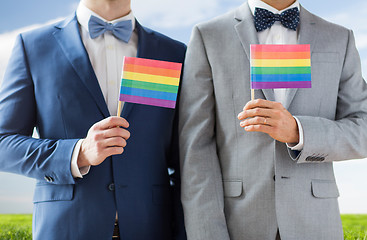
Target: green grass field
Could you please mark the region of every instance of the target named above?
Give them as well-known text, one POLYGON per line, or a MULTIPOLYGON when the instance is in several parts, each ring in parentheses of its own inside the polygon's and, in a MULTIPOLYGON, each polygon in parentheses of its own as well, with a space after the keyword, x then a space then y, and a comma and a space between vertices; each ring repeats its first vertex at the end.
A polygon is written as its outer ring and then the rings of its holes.
MULTIPOLYGON (((32 239, 32 232, 31 228, 32 222, 32 215, 4 215, 0 214, 0 240, 28 240, 32 239)), ((367 240, 367 214, 362 215, 344 214, 342 218, 344 233, 345 240, 367 240)))
POLYGON ((367 215, 361 215, 345 214, 341 216, 343 225, 344 232, 344 236, 345 240, 367 240, 367 215))
POLYGON ((32 215, 20 215, 16 214, 6 215, 0 214, 0 240, 28 240, 32 239, 32 215))

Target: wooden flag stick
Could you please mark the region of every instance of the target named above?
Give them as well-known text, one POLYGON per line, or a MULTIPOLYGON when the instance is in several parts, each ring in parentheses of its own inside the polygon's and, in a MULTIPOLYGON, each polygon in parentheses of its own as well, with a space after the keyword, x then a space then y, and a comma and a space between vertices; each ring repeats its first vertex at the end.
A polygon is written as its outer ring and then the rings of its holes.
POLYGON ((117 116, 120 117, 121 117, 122 105, 122 101, 120 101, 121 97, 120 99, 122 93, 121 91, 122 85, 122 81, 124 78, 124 69, 126 56, 124 56, 122 64, 121 80, 121 82, 119 94, 119 100, 118 105, 117 116))
POLYGON ((119 101, 118 106, 117 116, 120 117, 121 116, 122 106, 122 101, 119 101))
POLYGON ((251 100, 254 100, 255 98, 255 94, 254 89, 251 89, 251 100))

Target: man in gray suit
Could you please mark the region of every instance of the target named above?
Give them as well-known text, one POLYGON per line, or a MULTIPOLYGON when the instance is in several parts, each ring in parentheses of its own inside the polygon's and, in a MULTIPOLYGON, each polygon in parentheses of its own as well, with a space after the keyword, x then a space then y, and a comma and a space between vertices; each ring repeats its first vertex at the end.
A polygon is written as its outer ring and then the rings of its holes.
POLYGON ((367 86, 361 75, 361 66, 352 31, 326 21, 310 13, 294 0, 250 0, 233 11, 195 27, 187 52, 180 102, 180 133, 182 184, 182 196, 188 240, 272 240, 276 239, 291 240, 333 240, 344 239, 337 199, 339 195, 333 171, 333 161, 367 157, 367 86), (255 101, 250 101, 250 44, 311 44, 312 89, 279 89, 255 90, 255 101), (263 19, 264 16, 273 17, 273 20, 263 19))

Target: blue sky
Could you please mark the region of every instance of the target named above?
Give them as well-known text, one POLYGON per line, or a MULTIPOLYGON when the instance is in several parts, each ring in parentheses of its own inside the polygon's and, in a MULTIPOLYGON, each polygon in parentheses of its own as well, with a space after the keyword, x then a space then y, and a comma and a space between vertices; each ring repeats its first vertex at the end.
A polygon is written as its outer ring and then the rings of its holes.
MULTIPOLYGON (((131 0, 134 13, 141 24, 159 31, 183 42, 188 43, 192 27, 197 23, 214 17, 242 4, 243 0, 135 0, 131 0)), ((1 82, 7 61, 10 54, 14 39, 18 33, 67 16, 73 13, 79 1, 75 0, 64 0, 60 1, 52 0, 20 0, 16 1, 2 1, 0 11, 0 82, 1 82)), ((367 3, 361 0, 347 1, 325 0, 321 1, 309 0, 300 0, 301 4, 310 11, 324 18, 352 29, 355 33, 357 46, 361 55, 363 72, 367 74, 367 24, 361 24, 367 22, 367 3)), ((340 208, 342 213, 367 213, 367 159, 335 163, 336 176, 341 197, 339 199, 340 208)), ((0 213, 30 213, 32 209, 32 198, 34 187, 34 180, 12 174, 0 172, 0 213)))

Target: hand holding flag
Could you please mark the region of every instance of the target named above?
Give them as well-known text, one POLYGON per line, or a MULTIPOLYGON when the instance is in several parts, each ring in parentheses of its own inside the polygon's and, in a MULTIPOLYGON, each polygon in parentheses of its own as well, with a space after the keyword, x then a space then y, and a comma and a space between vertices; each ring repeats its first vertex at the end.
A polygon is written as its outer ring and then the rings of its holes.
POLYGON ((271 137, 276 140, 281 142, 288 143, 297 144, 299 141, 299 132, 297 123, 294 117, 285 109, 281 103, 275 102, 270 101, 262 99, 257 99, 248 102, 241 113, 238 114, 238 119, 241 120, 240 125, 245 131, 250 132, 260 132, 267 133, 271 137))
POLYGON ((107 157, 118 154, 122 154, 127 144, 127 141, 130 136, 130 132, 126 129, 129 127, 129 123, 124 119, 120 117, 113 116, 102 120, 94 124, 89 130, 86 138, 82 140, 80 151, 78 156, 77 163, 79 168, 91 166, 96 166, 102 163, 107 157))
POLYGON ((242 112, 237 116, 240 121, 240 126, 249 132, 261 132, 266 133, 272 138, 281 142, 296 144, 299 142, 299 131, 297 121, 281 103, 260 99, 254 100, 254 89, 294 88, 311 88, 311 70, 310 45, 251 45, 251 101, 247 103, 242 112))

